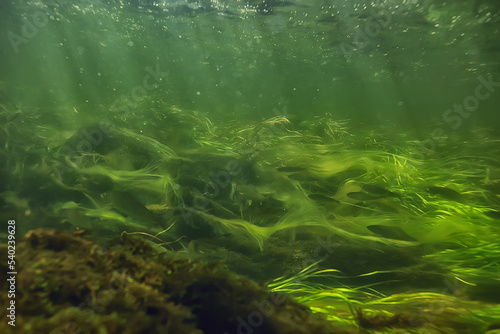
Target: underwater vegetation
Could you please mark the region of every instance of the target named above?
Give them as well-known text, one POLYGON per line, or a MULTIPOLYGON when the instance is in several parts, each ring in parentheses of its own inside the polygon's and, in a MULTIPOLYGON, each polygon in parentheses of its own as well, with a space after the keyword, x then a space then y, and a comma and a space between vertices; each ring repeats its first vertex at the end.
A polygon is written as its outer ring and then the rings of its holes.
MULTIPOLYGON (((257 333, 348 333, 344 331, 338 331, 321 316, 314 315, 305 307, 281 293, 271 292, 263 285, 225 270, 218 264, 209 264, 178 257, 150 244, 140 237, 124 235, 108 246, 100 246, 82 237, 80 232, 64 232, 40 229, 29 232, 24 241, 19 244, 19 270, 17 290, 17 325, 13 328, 2 321, 0 328, 3 333, 56 333, 70 330, 81 333, 238 333, 246 331, 257 333)), ((2 279, 1 287, 7 289, 7 282, 2 279)), ((6 293, 1 298, 5 303, 6 293)))
MULTIPOLYGON (((312 319, 305 307, 322 314, 330 321, 313 320, 301 329, 281 326, 282 318, 270 319, 261 333, 334 332, 328 326, 344 331, 417 332, 424 329, 431 333, 451 333, 461 327, 464 333, 481 333, 499 327, 500 280, 498 240, 500 236, 500 178, 499 141, 485 129, 473 133, 462 146, 452 142, 439 144, 434 154, 422 159, 417 134, 380 127, 380 132, 352 128, 347 120, 336 120, 330 114, 297 123, 281 115, 262 120, 210 120, 207 115, 162 104, 153 99, 142 104, 140 110, 156 110, 152 113, 133 112, 126 122, 118 117, 108 127, 92 122, 64 126, 53 119, 36 116, 36 112, 18 109, 8 100, 1 101, 0 118, 0 219, 20 219, 18 235, 29 234, 21 248, 28 260, 39 252, 40 261, 25 260, 20 271, 21 289, 40 294, 40 301, 47 303, 42 315, 39 306, 27 305, 20 315, 33 320, 32 330, 61 325, 65 321, 83 321, 77 306, 116 278, 110 277, 119 263, 129 271, 124 275, 132 290, 114 299, 89 327, 119 330, 135 308, 139 310, 133 323, 155 332, 168 325, 172 332, 212 333, 203 324, 207 317, 227 316, 218 323, 218 329, 231 333, 237 319, 226 311, 233 306, 239 313, 249 311, 248 299, 230 298, 229 304, 209 307, 207 303, 231 291, 230 297, 238 294, 229 281, 236 277, 220 268, 266 283, 271 290, 284 293, 304 305, 296 311, 298 319, 312 319), (174 296, 168 274, 163 273, 167 265, 201 274, 190 277, 180 273, 178 279, 187 294, 174 296), (102 259, 92 258, 98 246, 120 236, 122 240, 110 248, 102 259), (61 265, 51 276, 38 265, 61 255, 61 265), (59 290, 47 283, 56 277, 67 280, 59 290), (171 264, 154 262, 164 254, 175 259, 171 264), (76 261, 78 251, 89 255, 90 259, 76 261), (74 277, 69 273, 90 271, 88 276, 74 277), (84 231, 93 241, 78 236, 84 231), (161 126, 164 119, 175 126, 161 126), (223 265, 197 263, 220 261, 223 265), (44 274, 40 282, 34 277, 44 274)), ((249 299, 264 300, 270 296, 264 286, 247 280, 235 285, 247 287, 249 299)))

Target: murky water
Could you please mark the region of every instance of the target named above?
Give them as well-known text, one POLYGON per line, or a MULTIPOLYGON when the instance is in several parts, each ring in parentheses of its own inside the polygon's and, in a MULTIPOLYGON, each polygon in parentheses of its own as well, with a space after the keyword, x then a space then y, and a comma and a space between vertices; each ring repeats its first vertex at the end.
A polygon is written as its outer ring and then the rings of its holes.
MULTIPOLYGON (((500 5, 495 1, 460 1, 414 0, 396 1, 286 0, 58 1, 3 1, 0 6, 0 219, 6 223, 0 239, 6 242, 11 234, 6 222, 16 220, 16 242, 28 231, 39 228, 87 232, 89 238, 102 244, 120 235, 132 234, 175 257, 208 261, 221 260, 229 270, 266 283, 274 292, 285 292, 317 313, 325 313, 332 325, 352 333, 370 329, 383 332, 481 333, 499 328, 500 277, 498 273, 500 222, 500 116, 500 5)), ((18 314, 29 320, 27 287, 21 283, 18 314)), ((19 271, 20 282, 36 281, 26 262, 19 271)), ((58 314, 65 301, 52 292, 53 315, 58 314)), ((103 332, 113 332, 112 325, 103 325, 103 332)), ((39 326, 53 331, 50 321, 39 326)))

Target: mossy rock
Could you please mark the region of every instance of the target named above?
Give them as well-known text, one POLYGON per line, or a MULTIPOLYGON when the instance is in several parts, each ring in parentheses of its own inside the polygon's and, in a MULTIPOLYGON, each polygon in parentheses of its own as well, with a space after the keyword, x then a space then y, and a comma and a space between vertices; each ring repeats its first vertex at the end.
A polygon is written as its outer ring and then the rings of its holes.
MULTIPOLYGON (((192 333, 339 333, 325 319, 311 314, 310 310, 283 295, 271 292, 263 285, 225 270, 218 264, 193 261, 179 257, 175 253, 163 251, 136 236, 122 236, 109 246, 101 246, 83 237, 81 231, 72 233, 53 230, 38 229, 29 232, 22 242, 17 244, 16 327, 9 326, 5 320, 0 323, 0 333, 192 333)), ((0 299, 2 305, 8 305, 7 294, 1 294, 0 299)), ((2 279, 0 287, 7 292, 7 281, 2 279)), ((1 245, 2 251, 7 252, 7 245, 1 245)), ((7 268, 3 265, 2 272, 8 272, 7 268)))

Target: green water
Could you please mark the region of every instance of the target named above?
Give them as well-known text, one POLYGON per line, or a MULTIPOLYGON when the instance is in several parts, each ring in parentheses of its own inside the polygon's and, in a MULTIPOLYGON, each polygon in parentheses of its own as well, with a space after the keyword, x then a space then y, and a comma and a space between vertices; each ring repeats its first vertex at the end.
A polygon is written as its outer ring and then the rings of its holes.
POLYGON ((291 294, 316 312, 328 314, 329 320, 357 330, 363 323, 357 309, 398 314, 386 327, 405 328, 404 311, 424 314, 429 333, 482 333, 499 327, 500 193, 500 4, 496 1, 454 1, 420 0, 388 1, 294 0, 76 1, 2 1, 0 9, 0 219, 16 219, 18 238, 33 228, 86 229, 96 241, 104 242, 123 233, 135 233, 179 256, 223 261, 231 271, 268 283, 271 288, 291 294), (296 276, 296 284, 271 282, 274 278, 296 276), (433 311, 429 304, 438 303, 443 309, 433 311), (335 289, 328 297, 323 289, 335 289))
MULTIPOLYGON (((156 92, 170 103, 224 116, 245 114, 271 116, 273 109, 287 103, 290 112, 305 115, 331 112, 340 117, 359 118, 368 122, 387 119, 402 122, 440 120, 444 111, 474 92, 478 76, 498 73, 498 37, 496 17, 497 7, 494 2, 464 1, 442 4, 431 1, 406 1, 400 5, 390 1, 360 2, 334 1, 257 1, 198 2, 192 1, 163 2, 146 1, 135 3, 85 1, 75 6, 63 1, 3 5, 2 75, 12 99, 22 99, 27 106, 54 108, 74 105, 89 113, 106 113, 116 99, 129 94, 134 87, 141 84, 147 68, 158 68, 167 75, 156 92)), ((492 115, 499 99, 497 94, 482 103, 476 118, 483 121, 492 115)))

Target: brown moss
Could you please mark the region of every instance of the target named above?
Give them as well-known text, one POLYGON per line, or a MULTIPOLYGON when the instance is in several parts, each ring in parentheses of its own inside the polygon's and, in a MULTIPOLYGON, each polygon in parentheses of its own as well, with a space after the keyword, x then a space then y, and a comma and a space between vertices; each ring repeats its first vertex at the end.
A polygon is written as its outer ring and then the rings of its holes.
MULTIPOLYGON (((324 319, 313 316, 309 310, 284 296, 270 293, 264 285, 239 276, 223 269, 220 265, 195 262, 175 257, 175 253, 161 253, 138 237, 124 236, 108 247, 102 247, 83 237, 81 232, 73 233, 40 229, 29 232, 26 237, 18 246, 16 309, 17 318, 15 330, 2 321, 0 332, 31 333, 249 333, 331 333, 337 332, 324 319)), ((0 303, 6 305, 6 294, 1 294, 0 303)), ((2 289, 7 288, 3 280, 0 284, 2 289)))
POLYGON ((356 319, 360 327, 367 329, 373 329, 396 328, 414 328, 419 327, 425 324, 425 319, 417 319, 413 314, 407 313, 409 314, 398 313, 393 315, 389 315, 381 313, 369 315, 363 313, 362 309, 358 309, 356 313, 356 319))

